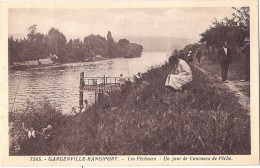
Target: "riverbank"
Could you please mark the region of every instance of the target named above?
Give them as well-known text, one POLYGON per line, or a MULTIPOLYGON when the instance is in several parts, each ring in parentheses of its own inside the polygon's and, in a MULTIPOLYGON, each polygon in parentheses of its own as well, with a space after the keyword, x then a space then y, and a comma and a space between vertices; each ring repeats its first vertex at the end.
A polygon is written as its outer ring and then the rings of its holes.
POLYGON ((193 80, 188 86, 186 92, 171 92, 164 87, 165 80, 171 69, 166 65, 152 69, 142 75, 141 82, 145 80, 148 84, 141 86, 133 84, 133 88, 124 94, 118 93, 114 93, 105 98, 104 102, 98 106, 94 106, 90 111, 72 116, 61 116, 55 119, 49 119, 56 124, 53 128, 55 133, 53 140, 47 147, 49 150, 38 154, 59 155, 104 155, 111 154, 122 155, 126 154, 130 155, 179 154, 177 155, 210 154, 250 154, 250 116, 247 111, 241 107, 236 96, 224 88, 219 88, 215 86, 213 81, 200 71, 192 67, 193 75, 193 80))

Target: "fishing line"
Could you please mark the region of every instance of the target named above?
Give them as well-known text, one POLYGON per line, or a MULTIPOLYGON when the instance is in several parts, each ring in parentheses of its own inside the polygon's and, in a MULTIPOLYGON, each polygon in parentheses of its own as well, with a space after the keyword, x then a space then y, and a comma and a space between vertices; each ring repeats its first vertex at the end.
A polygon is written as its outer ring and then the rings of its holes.
POLYGON ((123 58, 126 59, 127 68, 128 72, 128 79, 129 77, 129 72, 128 59, 127 58, 123 58))
POLYGON ((19 88, 21 76, 22 76, 23 71, 21 71, 21 74, 19 76, 18 85, 16 90, 14 99, 13 103, 12 110, 13 111, 15 103, 17 93, 19 88))

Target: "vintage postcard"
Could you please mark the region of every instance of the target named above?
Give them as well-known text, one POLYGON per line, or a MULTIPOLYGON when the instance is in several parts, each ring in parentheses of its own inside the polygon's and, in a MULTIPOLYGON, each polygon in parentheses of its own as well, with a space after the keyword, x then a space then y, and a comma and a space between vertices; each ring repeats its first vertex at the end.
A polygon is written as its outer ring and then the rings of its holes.
POLYGON ((259 100, 258 1, 252 0, 225 1, 221 0, 208 1, 204 0, 170 1, 130 1, 85 1, 5 2, 0 2, 0 24, 1 116, 1 166, 110 166, 119 165, 124 166, 155 165, 259 165, 259 100))

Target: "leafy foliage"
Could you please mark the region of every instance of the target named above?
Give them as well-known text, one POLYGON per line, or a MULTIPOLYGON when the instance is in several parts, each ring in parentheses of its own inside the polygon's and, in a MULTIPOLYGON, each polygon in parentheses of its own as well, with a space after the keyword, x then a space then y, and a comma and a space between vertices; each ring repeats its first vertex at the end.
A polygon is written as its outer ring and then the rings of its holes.
POLYGON ((42 34, 37 31, 37 25, 32 25, 27 29, 28 33, 27 38, 22 39, 18 40, 14 40, 12 36, 8 38, 9 56, 9 64, 13 64, 15 62, 20 62, 37 60, 49 57, 49 56, 54 54, 58 56, 58 62, 64 63, 67 62, 72 62, 83 61, 98 55, 108 58, 125 57, 129 52, 135 57, 140 57, 142 52, 143 48, 142 46, 134 43, 129 43, 129 41, 125 39, 119 40, 119 43, 115 42, 110 31, 108 30, 107 39, 99 35, 94 35, 92 34, 84 38, 83 43, 79 38, 75 39, 70 39, 67 43, 67 40, 63 33, 57 29, 53 28, 50 29, 47 35, 42 34))
POLYGON ((205 41, 208 46, 214 46, 218 47, 222 46, 225 41, 228 41, 230 46, 237 47, 241 47, 245 38, 245 37, 249 36, 250 26, 250 18, 249 7, 243 7, 239 8, 233 8, 235 11, 232 18, 224 18, 223 20, 219 21, 215 19, 212 24, 206 31, 201 34, 201 37, 200 42, 204 43, 205 41))
POLYGON ((33 126, 36 130, 40 130, 41 128, 45 127, 50 124, 54 127, 57 127, 61 125, 63 121, 63 115, 61 111, 58 104, 50 102, 47 97, 43 97, 42 100, 39 100, 35 102, 26 101, 28 102, 24 105, 24 108, 10 112, 9 117, 9 122, 16 121, 14 120, 19 120, 23 121, 28 128, 33 126))

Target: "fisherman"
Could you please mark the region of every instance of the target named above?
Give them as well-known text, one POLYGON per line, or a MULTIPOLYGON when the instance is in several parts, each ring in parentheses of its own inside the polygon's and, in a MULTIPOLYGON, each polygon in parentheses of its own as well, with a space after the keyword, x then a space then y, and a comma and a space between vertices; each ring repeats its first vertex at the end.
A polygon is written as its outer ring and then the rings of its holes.
POLYGON ((248 80, 250 75, 249 76, 250 66, 250 41, 249 37, 246 37, 244 41, 245 43, 245 44, 241 50, 242 60, 242 64, 241 73, 242 71, 241 75, 242 77, 241 81, 244 82, 246 80, 248 80))
POLYGON ((38 135, 39 135, 43 134, 37 131, 32 127, 29 128, 31 129, 26 129, 24 125, 24 123, 23 121, 22 126, 23 130, 27 132, 28 138, 26 142, 25 142, 21 148, 22 149, 24 153, 31 155, 33 155, 37 153, 39 149, 38 142, 38 135))
POLYGON ((53 126, 49 125, 45 128, 42 128, 42 133, 41 133, 44 137, 44 141, 46 141, 48 143, 53 139, 52 134, 52 127, 53 126))
POLYGON ((193 64, 193 55, 191 47, 188 52, 187 58, 187 62, 189 65, 193 64))
POLYGON ((141 83, 141 73, 139 72, 138 71, 137 75, 134 76, 134 81, 136 86, 139 86, 141 83))
POLYGON ((174 71, 170 74, 168 76, 165 83, 165 87, 166 87, 173 91, 180 91, 184 88, 182 87, 192 81, 192 72, 190 67, 186 62, 181 59, 176 58, 178 57, 172 56, 169 59, 169 63, 173 68, 176 71, 174 71), (177 67, 176 69, 174 68, 177 67))
POLYGON ((85 106, 86 107, 84 107, 82 112, 86 112, 90 109, 91 109, 92 106, 90 105, 87 99, 84 100, 85 106))
POLYGON ((132 80, 131 82, 130 78, 128 78, 125 84, 125 88, 127 92, 132 90, 132 80))
POLYGON ((119 85, 120 83, 120 89, 122 93, 126 90, 125 89, 126 80, 123 76, 123 74, 120 74, 119 85))

